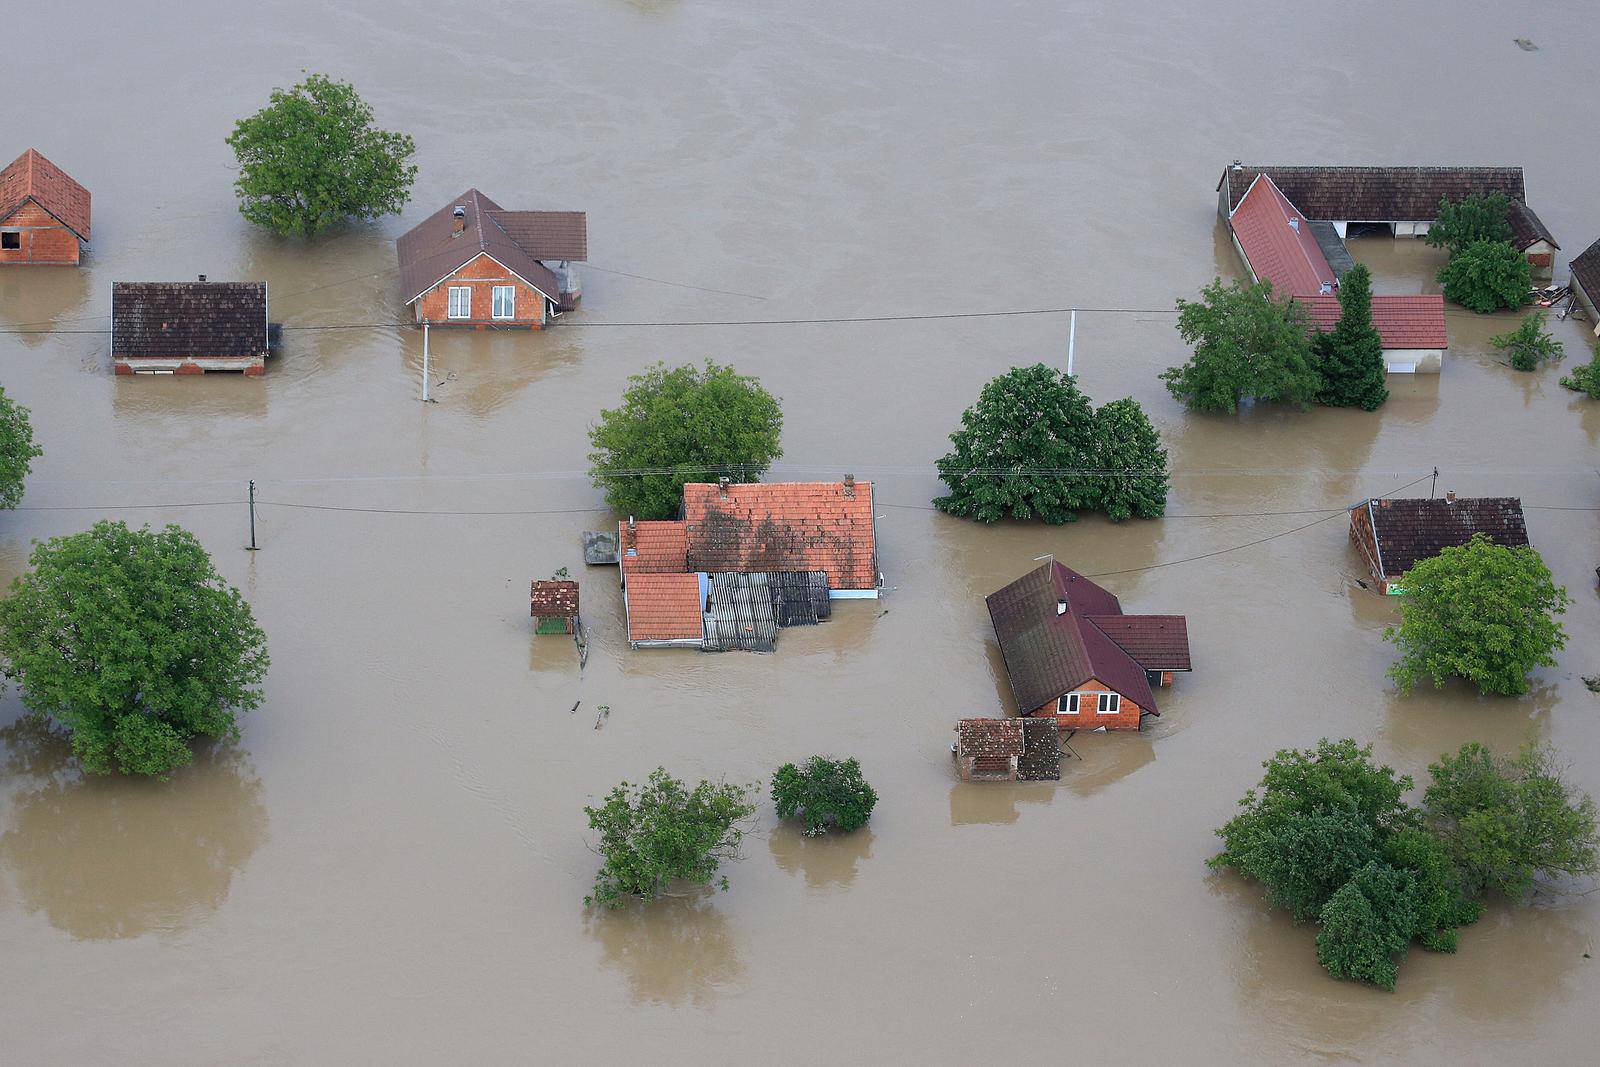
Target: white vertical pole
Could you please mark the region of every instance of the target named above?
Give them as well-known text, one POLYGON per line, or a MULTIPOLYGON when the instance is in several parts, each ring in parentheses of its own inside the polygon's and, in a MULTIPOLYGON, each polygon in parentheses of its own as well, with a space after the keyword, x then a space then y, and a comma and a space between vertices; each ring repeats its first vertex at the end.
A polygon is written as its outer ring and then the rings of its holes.
POLYGON ((429 402, 429 323, 424 321, 424 346, 422 376, 422 402, 429 402))
POLYGON ((1069 347, 1067 357, 1066 373, 1070 377, 1073 373, 1075 346, 1076 318, 1076 310, 1074 307, 1071 312, 1069 332, 1069 347))

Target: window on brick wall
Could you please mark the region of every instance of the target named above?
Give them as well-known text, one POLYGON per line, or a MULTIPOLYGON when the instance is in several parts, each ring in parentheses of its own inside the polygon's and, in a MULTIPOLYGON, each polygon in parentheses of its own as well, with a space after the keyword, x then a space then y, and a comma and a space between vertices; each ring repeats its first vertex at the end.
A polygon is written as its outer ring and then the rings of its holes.
POLYGON ((1107 693, 1103 692, 1098 694, 1098 705, 1097 710, 1099 714, 1117 714, 1120 710, 1120 695, 1116 693, 1107 693))
POLYGON ((465 319, 470 318, 471 310, 471 287, 449 287, 448 292, 448 304, 447 317, 453 319, 465 319))
POLYGON ((516 291, 514 286, 494 286, 492 292, 492 317, 496 319, 511 319, 515 317, 515 301, 516 291))
POLYGON ((0 249, 7 250, 19 250, 21 245, 20 239, 21 235, 20 231, 5 231, 0 233, 0 249))
POLYGON ((1075 714, 1080 710, 1080 694, 1076 693, 1071 693, 1061 697, 1059 704, 1059 710, 1064 713, 1075 714))

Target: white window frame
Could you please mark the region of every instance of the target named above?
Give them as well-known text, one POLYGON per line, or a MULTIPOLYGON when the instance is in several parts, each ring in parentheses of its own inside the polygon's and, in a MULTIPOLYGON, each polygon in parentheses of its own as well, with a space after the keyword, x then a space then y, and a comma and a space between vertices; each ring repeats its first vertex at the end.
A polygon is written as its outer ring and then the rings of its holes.
POLYGON ((1058 704, 1058 708, 1062 713, 1071 714, 1078 714, 1080 703, 1080 693, 1074 692, 1062 696, 1058 704))
POLYGON ((1120 694, 1113 692, 1098 692, 1097 713, 1104 715, 1120 713, 1120 694))
POLYGON ((447 319, 471 319, 471 300, 472 290, 470 286, 450 286, 447 292, 447 319))
POLYGON ((492 288, 491 298, 492 302, 492 318, 498 320, 507 320, 515 318, 516 289, 515 285, 497 285, 492 288))

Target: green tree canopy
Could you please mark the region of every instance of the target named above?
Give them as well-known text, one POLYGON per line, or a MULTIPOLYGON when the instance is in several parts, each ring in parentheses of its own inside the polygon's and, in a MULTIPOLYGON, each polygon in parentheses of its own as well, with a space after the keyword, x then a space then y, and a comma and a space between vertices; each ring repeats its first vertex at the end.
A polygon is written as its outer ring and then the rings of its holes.
POLYGON ((1477 239, 1453 254, 1437 276, 1446 299, 1479 313, 1519 307, 1525 302, 1531 285, 1531 268, 1526 258, 1509 242, 1477 239))
POLYGON ((835 760, 818 755, 810 758, 801 768, 792 763, 783 764, 772 776, 771 795, 779 818, 804 818, 804 835, 813 836, 826 832, 831 826, 848 833, 866 824, 877 801, 877 794, 865 780, 857 759, 835 760))
POLYGON ((1590 363, 1575 366, 1571 375, 1560 378, 1560 384, 1568 389, 1586 394, 1591 399, 1600 399, 1600 343, 1596 343, 1590 363))
POLYGON ((289 90, 273 89, 268 107, 237 123, 227 142, 235 152, 240 172, 235 184, 244 218, 280 234, 303 236, 319 233, 347 218, 369 220, 400 211, 409 198, 417 167, 409 162, 416 149, 411 136, 376 128, 372 109, 350 84, 314 73, 289 90))
POLYGON ((1270 283, 1238 280, 1225 287, 1219 278, 1202 290, 1200 301, 1177 300, 1179 316, 1177 328, 1184 341, 1195 347, 1190 359, 1181 366, 1170 368, 1160 376, 1173 396, 1198 412, 1235 412, 1242 401, 1281 402, 1307 407, 1321 390, 1321 380, 1314 366, 1308 324, 1304 310, 1296 301, 1274 301, 1270 283))
POLYGON ((0 602, 0 649, 5 675, 20 684, 23 705, 70 730, 73 750, 86 771, 163 775, 193 759, 187 743, 196 736, 238 738, 235 712, 258 708, 268 661, 265 638, 240 594, 221 579, 204 549, 191 534, 171 524, 161 531, 133 530, 119 522, 100 522, 87 531, 37 544, 30 558, 31 570, 15 578, 8 598, 0 602))
POLYGON ((1096 466, 1101 472, 1096 481, 1097 506, 1113 521, 1119 522, 1131 517, 1151 519, 1164 516, 1169 484, 1167 454, 1156 429, 1140 405, 1131 397, 1103 404, 1095 413, 1096 466))
POLYGON ((25 479, 30 469, 32 460, 42 454, 42 450, 34 443, 28 408, 18 404, 0 386, 0 509, 16 508, 23 496, 25 479))
POLYGON ((659 766, 640 787, 625 781, 616 786, 598 807, 584 807, 590 829, 600 834, 596 848, 603 860, 585 904, 621 908, 630 896, 650 900, 661 896, 675 880, 728 889, 727 877, 716 877, 722 861, 736 857, 745 831, 743 824, 756 810, 750 800, 754 787, 701 781, 693 790, 659 766))
POLYGON ((1398 975, 1398 960, 1409 945, 1416 922, 1416 879, 1412 874, 1375 861, 1365 865, 1337 890, 1320 910, 1321 927, 1316 940, 1318 960, 1336 977, 1366 981, 1392 992, 1398 975))
POLYGON ((1596 805, 1589 795, 1578 796, 1562 781, 1549 747, 1528 745, 1514 758, 1498 758, 1482 744, 1470 743, 1430 767, 1432 781, 1424 797, 1430 827, 1435 830, 1469 887, 1475 891, 1497 891, 1518 900, 1531 890, 1538 875, 1593 875, 1597 869, 1596 805))
POLYGON ((1466 544, 1446 548, 1436 556, 1416 563, 1403 579, 1406 595, 1400 600, 1401 624, 1385 629, 1384 637, 1397 645, 1400 657, 1388 672, 1403 694, 1425 677, 1438 689, 1452 675, 1473 682, 1484 694, 1520 695, 1528 690, 1528 674, 1537 666, 1555 666, 1554 653, 1565 646, 1566 635, 1557 618, 1571 601, 1564 588, 1555 585, 1551 574, 1534 548, 1500 546, 1479 533, 1466 544))
POLYGON ((1513 236, 1508 216, 1511 201, 1502 193, 1496 192, 1486 195, 1469 195, 1454 203, 1446 197, 1441 200, 1437 217, 1423 238, 1429 246, 1446 248, 1452 256, 1476 241, 1510 242, 1513 236))
POLYGON ((1357 264, 1344 275, 1338 291, 1341 315, 1333 330, 1316 336, 1313 346, 1323 384, 1318 400, 1328 406, 1357 406, 1367 411, 1374 411, 1387 400, 1386 368, 1381 337, 1372 322, 1370 272, 1365 265, 1357 264))
POLYGON ((1495 348, 1508 354, 1512 368, 1522 371, 1531 371, 1536 369, 1540 361, 1560 359, 1565 346, 1544 330, 1548 314, 1542 310, 1526 316, 1517 330, 1491 337, 1490 342, 1495 348))
POLYGON ((766 391, 755 378, 738 375, 732 368, 707 361, 703 369, 688 365, 669 369, 662 362, 631 378, 620 408, 601 411, 600 422, 590 429, 591 476, 614 511, 644 519, 668 519, 679 513, 684 483, 714 480, 725 473, 737 480, 756 481, 781 454, 782 413, 779 400, 766 391))

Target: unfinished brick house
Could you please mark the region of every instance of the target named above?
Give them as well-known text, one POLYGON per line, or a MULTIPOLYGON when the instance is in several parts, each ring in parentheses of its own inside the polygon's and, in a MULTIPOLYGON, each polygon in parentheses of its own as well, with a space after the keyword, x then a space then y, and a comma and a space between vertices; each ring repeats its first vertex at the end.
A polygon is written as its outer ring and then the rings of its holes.
POLYGON ((1145 715, 1160 715, 1152 688, 1171 685, 1173 673, 1192 670, 1185 617, 1176 615, 1124 615, 1117 597, 1087 578, 1052 560, 987 597, 987 604, 1019 713, 1025 716, 1054 716, 1061 730, 1138 730, 1145 715))
POLYGON ((121 282, 113 284, 111 353, 116 374, 198 374, 210 371, 236 371, 252 377, 264 373, 270 338, 266 282, 209 282, 202 276, 197 282, 121 282))
POLYGON ((397 247, 402 289, 418 323, 489 328, 543 328, 561 313, 573 309, 582 295, 574 264, 587 259, 586 215, 582 212, 507 211, 476 189, 470 189, 398 239, 397 247))
POLYGON ((1515 548, 1530 545, 1519 498, 1457 498, 1453 492, 1440 499, 1396 498, 1371 498, 1350 508, 1350 539, 1361 554, 1381 593, 1394 596, 1404 592, 1402 577, 1416 562, 1436 556, 1442 549, 1466 544, 1475 534, 1483 533, 1497 544, 1515 548))
POLYGON ((90 240, 90 193, 34 149, 30 148, 0 172, 0 265, 79 265, 82 246, 90 240))
POLYGON ((957 725, 957 741, 952 747, 959 777, 965 781, 1019 781, 1058 780, 1060 776, 1060 752, 1058 723, 1054 717, 1029 718, 977 718, 960 720, 957 725))

